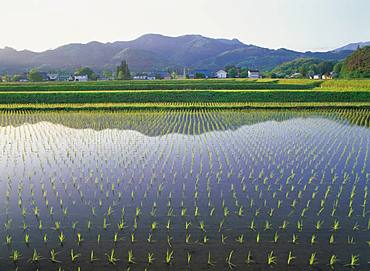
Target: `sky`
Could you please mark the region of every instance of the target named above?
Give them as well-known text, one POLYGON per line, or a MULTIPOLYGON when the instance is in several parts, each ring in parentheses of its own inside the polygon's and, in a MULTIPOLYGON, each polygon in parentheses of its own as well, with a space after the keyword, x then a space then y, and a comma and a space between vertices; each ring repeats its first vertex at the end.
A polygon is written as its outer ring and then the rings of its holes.
POLYGON ((236 38, 245 43, 276 49, 285 48, 301 51, 327 51, 353 42, 370 41, 370 0, 211 0, 78 0, 0 0, 1 13, 0 18, 1 31, 0 38, 0 48, 7 46, 20 50, 25 49, 36 51, 41 51, 55 48, 64 44, 73 43, 86 43, 92 41, 109 42, 131 40, 148 33, 154 33, 172 36, 178 36, 186 34, 200 34, 204 36, 216 38, 236 38))

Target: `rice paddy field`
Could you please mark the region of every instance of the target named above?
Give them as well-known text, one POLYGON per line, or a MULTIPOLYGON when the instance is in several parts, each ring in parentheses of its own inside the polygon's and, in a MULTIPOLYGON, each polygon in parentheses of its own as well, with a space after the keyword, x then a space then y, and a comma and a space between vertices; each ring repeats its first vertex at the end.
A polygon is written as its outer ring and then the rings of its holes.
POLYGON ((368 196, 370 173, 369 151, 370 141, 370 111, 367 107, 300 110, 181 109, 144 111, 50 111, 2 110, 0 117, 0 270, 270 270, 370 270, 370 217, 368 196))
POLYGON ((121 81, 73 82, 10 83, 0 83, 0 110, 44 110, 109 109, 146 109, 150 108, 159 109, 187 108, 191 109, 222 108, 282 108, 353 107, 370 107, 370 80, 331 80, 323 81, 319 80, 295 79, 227 79, 221 80, 209 79, 201 80, 185 80, 121 81))

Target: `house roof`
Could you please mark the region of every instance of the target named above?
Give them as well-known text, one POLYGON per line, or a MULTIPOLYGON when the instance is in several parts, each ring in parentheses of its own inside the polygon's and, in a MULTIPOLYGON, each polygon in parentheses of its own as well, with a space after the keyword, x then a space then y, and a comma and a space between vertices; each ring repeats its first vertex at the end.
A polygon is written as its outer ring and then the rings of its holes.
POLYGON ((165 77, 170 76, 170 73, 167 71, 158 71, 154 73, 161 76, 161 77, 165 77))

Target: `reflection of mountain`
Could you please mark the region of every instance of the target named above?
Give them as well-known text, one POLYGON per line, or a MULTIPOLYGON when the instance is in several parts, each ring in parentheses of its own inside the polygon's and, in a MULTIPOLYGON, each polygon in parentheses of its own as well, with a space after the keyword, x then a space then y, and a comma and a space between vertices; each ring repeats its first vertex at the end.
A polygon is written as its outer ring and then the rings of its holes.
POLYGON ((332 110, 204 110, 180 111, 176 110, 170 111, 142 111, 92 112, 88 111, 74 112, 44 112, 3 114, 0 125, 3 126, 19 126, 25 123, 32 124, 45 121, 77 129, 87 129, 102 130, 107 129, 134 130, 148 136, 158 136, 175 133, 184 134, 201 134, 206 132, 228 130, 235 130, 245 125, 250 125, 267 121, 284 121, 292 118, 323 117, 342 121, 361 126, 370 127, 370 110, 366 109, 358 110, 344 109, 339 112, 332 110))

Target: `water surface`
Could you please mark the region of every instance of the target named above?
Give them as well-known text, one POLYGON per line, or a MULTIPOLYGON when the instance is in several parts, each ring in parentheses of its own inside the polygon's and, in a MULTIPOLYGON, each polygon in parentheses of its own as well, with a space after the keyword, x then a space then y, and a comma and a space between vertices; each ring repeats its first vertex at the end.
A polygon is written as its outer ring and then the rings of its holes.
POLYGON ((56 270, 60 267, 65 270, 142 270, 225 270, 231 267, 237 270, 268 270, 268 253, 275 257, 270 267, 275 270, 308 270, 313 256, 312 268, 326 270, 333 254, 340 260, 333 266, 337 270, 345 269, 352 256, 358 256, 355 268, 366 270, 369 266, 370 217, 368 204, 370 123, 368 110, 347 110, 322 111, 215 111, 75 112, 1 113, 0 132, 0 270, 56 270), (21 254, 20 260, 14 263, 10 257, 15 250, 21 254), (110 264, 107 257, 113 249, 117 263, 110 264), (38 263, 30 260, 35 251, 43 258, 38 263), (57 253, 57 262, 50 261, 50 252, 53 248, 57 253), (128 263, 129 250, 133 253, 135 263, 128 263), (154 262, 148 265, 148 253, 153 253, 154 262), (289 253, 295 257, 288 266, 287 260, 289 253), (72 262, 71 251, 79 256, 72 262), (59 238, 62 232, 66 238, 62 243, 59 238), (164 258, 173 252, 168 263, 164 258))

